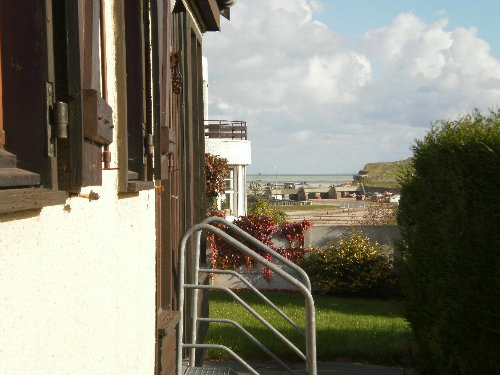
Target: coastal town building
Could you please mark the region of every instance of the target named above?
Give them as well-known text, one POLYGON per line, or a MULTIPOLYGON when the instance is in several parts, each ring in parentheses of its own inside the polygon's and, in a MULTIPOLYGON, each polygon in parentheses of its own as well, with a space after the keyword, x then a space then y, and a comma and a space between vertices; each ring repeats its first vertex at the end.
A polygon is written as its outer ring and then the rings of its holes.
POLYGON ((337 199, 337 194, 335 186, 329 187, 303 187, 298 190, 297 195, 299 201, 306 201, 312 199, 337 199))
POLYGON ((209 120, 208 107, 208 93, 209 89, 208 80, 208 62, 206 58, 203 59, 203 90, 204 100, 205 128, 205 152, 226 159, 228 163, 228 174, 226 177, 226 189, 224 195, 218 197, 217 202, 218 210, 226 210, 226 217, 232 218, 247 215, 247 190, 246 167, 251 164, 251 141, 248 140, 247 123, 243 121, 213 120, 209 120))
POLYGON ((218 208, 226 211, 227 216, 237 217, 246 215, 247 211, 247 194, 246 167, 251 164, 251 142, 247 138, 247 123, 243 121, 207 120, 205 123, 205 152, 211 154, 227 159, 228 163, 228 174, 226 177, 226 190, 224 195, 218 197, 217 202, 218 208))
MULTIPOLYGON (((0 152, 0 346, 0 373, 171 374, 175 373, 176 329, 185 322, 179 319, 177 265, 179 239, 185 230, 203 219, 205 132, 202 87, 202 33, 220 30, 220 15, 228 17, 231 0, 88 0, 62 1, 56 0, 26 1, 4 0, 0 9, 0 152)), ((250 159, 234 161, 234 181, 245 173, 236 166, 246 164, 250 159)), ((199 310, 206 315, 207 303, 206 294, 200 291, 199 310)), ((193 266, 192 244, 188 243, 186 265, 193 266)), ((202 341, 207 324, 199 324, 198 338, 202 341)))

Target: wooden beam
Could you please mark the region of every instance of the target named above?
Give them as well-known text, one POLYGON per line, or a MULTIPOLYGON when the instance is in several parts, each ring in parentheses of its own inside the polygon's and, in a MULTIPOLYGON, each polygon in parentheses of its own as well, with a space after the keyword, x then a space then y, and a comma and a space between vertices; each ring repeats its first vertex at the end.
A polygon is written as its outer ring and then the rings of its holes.
POLYGON ((69 195, 63 191, 56 191, 47 189, 35 188, 27 188, 25 189, 18 189, 0 190, 0 213, 7 213, 25 210, 40 209, 46 206, 64 204, 69 195))

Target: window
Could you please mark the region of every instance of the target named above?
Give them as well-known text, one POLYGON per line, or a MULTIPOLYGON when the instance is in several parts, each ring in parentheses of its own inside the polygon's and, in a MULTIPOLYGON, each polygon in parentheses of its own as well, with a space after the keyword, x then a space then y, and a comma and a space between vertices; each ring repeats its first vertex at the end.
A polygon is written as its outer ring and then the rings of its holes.
POLYGON ((112 141, 113 128, 111 107, 106 103, 106 93, 104 41, 104 25, 100 0, 81 0, 77 1, 49 0, 30 2, 11 0, 3 0, 0 9, 2 104, 3 111, 1 136, 4 146, 0 166, 0 188, 22 188, 27 186, 38 187, 40 192, 62 190, 78 192, 82 186, 101 185, 103 164, 109 160, 108 146, 112 141), (16 174, 22 177, 11 179, 16 174))
POLYGON ((218 198, 218 206, 223 210, 229 210, 230 215, 237 216, 238 214, 237 202, 236 200, 237 196, 236 187, 235 168, 231 167, 228 170, 228 174, 225 180, 226 182, 226 187, 225 194, 218 198))
POLYGON ((122 138, 126 140, 126 148, 120 152, 120 192, 133 192, 154 187, 154 180, 163 180, 167 178, 169 163, 173 149, 174 138, 169 126, 169 84, 170 34, 169 29, 170 7, 169 3, 165 1, 128 0, 123 3, 124 14, 126 57, 126 74, 124 78, 126 82, 127 129, 122 138))

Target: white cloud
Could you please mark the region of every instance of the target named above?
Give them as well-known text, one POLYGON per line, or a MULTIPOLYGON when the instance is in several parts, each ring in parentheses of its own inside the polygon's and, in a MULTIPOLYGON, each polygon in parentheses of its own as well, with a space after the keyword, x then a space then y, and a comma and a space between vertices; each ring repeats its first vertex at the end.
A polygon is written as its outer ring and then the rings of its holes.
POLYGON ((447 29, 448 22, 446 18, 429 25, 411 13, 401 13, 386 27, 365 31, 357 44, 350 44, 313 17, 322 10, 322 3, 316 0, 240 0, 232 10, 231 22, 223 22, 221 33, 205 34, 204 49, 210 63, 210 118, 247 120, 253 149, 253 166, 250 170, 256 172, 269 172, 267 167, 280 162, 282 172, 328 172, 357 171, 367 162, 395 160, 409 156, 409 148, 414 138, 423 136, 431 121, 443 118, 453 118, 476 107, 487 109, 500 104, 500 62, 491 56, 488 44, 477 37, 477 30, 470 28, 447 29))

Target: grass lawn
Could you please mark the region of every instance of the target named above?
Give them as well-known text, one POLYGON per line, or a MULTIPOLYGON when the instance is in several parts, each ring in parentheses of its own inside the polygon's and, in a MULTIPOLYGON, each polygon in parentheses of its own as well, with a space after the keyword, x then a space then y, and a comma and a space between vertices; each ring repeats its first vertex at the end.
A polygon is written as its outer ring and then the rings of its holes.
MULTIPOLYGON (((399 302, 314 296, 316 310, 317 360, 327 360, 346 359, 375 364, 398 365, 405 365, 404 350, 409 332, 409 326, 401 314, 401 307, 399 302)), ((237 321, 280 358, 291 361, 302 361, 294 353, 241 306, 232 302, 231 298, 227 293, 210 291, 210 317, 230 319, 237 321)), ((263 352, 232 325, 211 323, 205 342, 221 344, 228 346, 244 359, 255 360, 267 360, 267 355, 263 352)), ((237 294, 248 303, 269 322, 295 344, 305 353, 305 340, 292 326, 251 292, 242 291, 237 294)), ((267 292, 263 293, 301 327, 305 327, 304 310, 304 299, 299 293, 267 292)), ((229 358, 224 352, 210 350, 207 358, 216 359, 229 358)))
POLYGON ((286 212, 301 211, 316 211, 332 209, 337 209, 341 207, 338 205, 285 205, 283 206, 272 206, 286 212))

